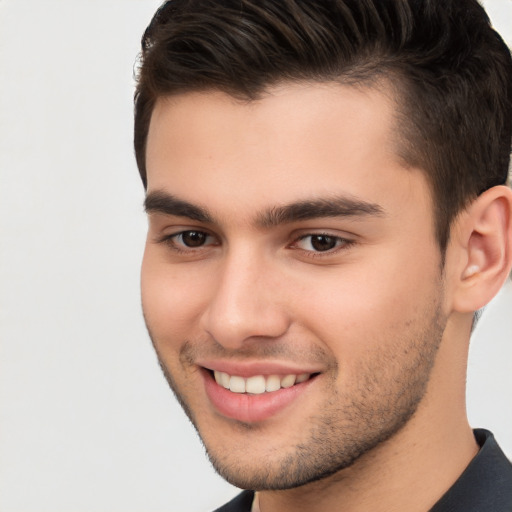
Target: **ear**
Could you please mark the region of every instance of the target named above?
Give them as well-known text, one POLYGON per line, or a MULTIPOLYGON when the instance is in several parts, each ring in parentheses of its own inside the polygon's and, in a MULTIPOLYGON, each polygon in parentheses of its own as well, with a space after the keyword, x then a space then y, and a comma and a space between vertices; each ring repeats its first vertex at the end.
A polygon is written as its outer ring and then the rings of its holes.
POLYGON ((464 313, 477 311, 488 303, 498 292, 507 278, 512 268, 512 190, 505 186, 496 186, 484 192, 457 218, 451 231, 450 252, 452 295, 452 304, 453 310, 464 313))

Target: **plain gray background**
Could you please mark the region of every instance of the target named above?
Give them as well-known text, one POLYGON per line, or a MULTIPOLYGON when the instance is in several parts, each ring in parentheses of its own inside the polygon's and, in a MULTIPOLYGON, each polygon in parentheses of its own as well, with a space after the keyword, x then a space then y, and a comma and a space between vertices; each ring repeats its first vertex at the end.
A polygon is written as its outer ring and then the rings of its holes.
MULTIPOLYGON (((0 512, 190 512, 211 510, 237 492, 211 471, 199 441, 161 376, 141 318, 138 283, 145 228, 142 206, 143 190, 138 177, 131 144, 132 122, 133 69, 141 34, 160 1, 153 0, 0 0, 0 512)), ((472 344, 468 388, 469 414, 473 425, 492 428, 510 457, 512 451, 512 289, 510 285, 485 313, 472 344)), ((512 43, 512 0, 488 0, 486 4, 499 31, 512 43)))

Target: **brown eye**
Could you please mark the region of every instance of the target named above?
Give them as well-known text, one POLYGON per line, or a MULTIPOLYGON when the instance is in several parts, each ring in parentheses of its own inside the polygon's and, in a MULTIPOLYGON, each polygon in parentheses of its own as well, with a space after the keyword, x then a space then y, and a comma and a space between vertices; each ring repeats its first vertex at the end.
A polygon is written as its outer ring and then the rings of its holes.
POLYGON ((310 244, 313 250, 321 252, 330 250, 335 248, 338 244, 339 238, 334 237, 326 235, 312 235, 310 239, 310 244))
POLYGON ((311 253, 312 255, 322 253, 334 253, 338 250, 351 246, 353 243, 352 241, 341 237, 323 233, 318 233, 314 234, 308 234, 301 237, 296 241, 294 243, 292 247, 311 253))
POLYGON ((203 246, 206 242, 208 236, 206 233, 199 231, 185 231, 179 235, 183 244, 188 247, 194 248, 203 246))

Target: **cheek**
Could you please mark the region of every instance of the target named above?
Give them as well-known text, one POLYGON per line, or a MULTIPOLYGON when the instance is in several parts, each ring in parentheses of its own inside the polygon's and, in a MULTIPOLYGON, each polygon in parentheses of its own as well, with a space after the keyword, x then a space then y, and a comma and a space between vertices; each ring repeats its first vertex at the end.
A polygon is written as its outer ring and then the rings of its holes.
POLYGON ((381 253, 380 257, 364 265, 346 269, 322 283, 311 283, 310 292, 304 295, 308 300, 302 304, 302 317, 308 319, 309 329, 314 330, 318 338, 325 341, 338 360, 357 358, 378 345, 391 344, 408 333, 413 336, 424 329, 426 320, 437 303, 439 290, 440 271, 433 258, 431 263, 424 267, 421 261, 406 252, 400 260, 394 251, 392 258, 387 258, 385 253, 381 253))
POLYGON ((182 344, 192 333, 193 327, 197 325, 202 311, 202 305, 206 300, 207 293, 200 273, 187 271, 179 267, 166 263, 164 258, 151 249, 146 249, 142 265, 141 276, 141 287, 142 303, 145 319, 155 344, 182 344))

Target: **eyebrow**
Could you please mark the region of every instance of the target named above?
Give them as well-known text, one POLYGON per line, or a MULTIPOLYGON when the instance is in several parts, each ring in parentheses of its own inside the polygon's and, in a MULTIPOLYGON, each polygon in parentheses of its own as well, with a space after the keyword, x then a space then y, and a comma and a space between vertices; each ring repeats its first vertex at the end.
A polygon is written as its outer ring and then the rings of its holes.
POLYGON ((300 201, 286 205, 274 207, 269 210, 258 217, 257 224, 263 227, 270 227, 297 221, 309 220, 317 218, 334 217, 362 217, 371 216, 384 217, 384 210, 380 205, 364 201, 348 196, 336 196, 332 197, 300 201))
POLYGON ((200 222, 207 223, 213 223, 213 219, 209 213, 203 208, 192 204, 186 201, 176 198, 176 197, 161 191, 155 191, 147 194, 144 203, 144 208, 147 214, 158 213, 175 216, 184 217, 200 222))
MULTIPOLYGON (((379 204, 367 202, 350 196, 335 196, 331 197, 298 201, 289 204, 273 207, 257 216, 255 224, 263 228, 268 228, 292 222, 330 217, 364 217, 368 216, 383 217, 385 213, 383 208, 379 204)), ((204 208, 193 204, 162 191, 152 191, 145 197, 144 206, 146 213, 158 213, 181 217, 185 217, 198 222, 209 223, 215 223, 213 216, 204 208)))

